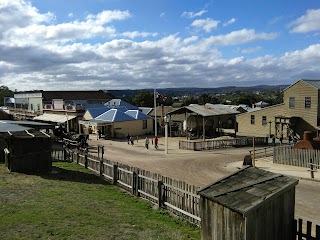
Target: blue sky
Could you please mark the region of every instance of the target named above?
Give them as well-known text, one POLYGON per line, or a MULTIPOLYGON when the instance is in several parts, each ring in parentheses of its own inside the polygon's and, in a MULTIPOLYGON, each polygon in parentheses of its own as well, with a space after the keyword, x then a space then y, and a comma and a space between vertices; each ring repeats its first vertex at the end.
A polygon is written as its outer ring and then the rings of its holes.
POLYGON ((168 88, 173 87, 202 87, 241 86, 291 84, 300 79, 320 79, 320 0, 285 0, 277 1, 245 0, 241 1, 167 0, 155 1, 145 0, 44 0, 0 0, 0 82, 12 89, 23 90, 39 89, 48 90, 168 88))

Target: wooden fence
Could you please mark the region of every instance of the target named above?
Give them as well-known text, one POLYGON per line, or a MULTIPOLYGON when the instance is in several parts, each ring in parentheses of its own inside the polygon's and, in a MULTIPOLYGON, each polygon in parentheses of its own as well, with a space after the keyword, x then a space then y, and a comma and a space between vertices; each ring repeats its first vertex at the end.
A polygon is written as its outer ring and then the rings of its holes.
POLYGON ((254 154, 256 159, 259 158, 263 158, 273 156, 274 152, 274 147, 263 147, 265 148, 260 148, 256 149, 253 151, 254 150, 249 150, 250 155, 253 157, 254 154))
POLYGON ((314 226, 316 227, 312 227, 312 222, 308 221, 307 222, 306 227, 303 223, 303 220, 301 219, 297 219, 299 220, 294 220, 294 227, 293 227, 295 234, 295 239, 300 240, 320 240, 320 226, 316 225, 314 226))
POLYGON ((304 167, 308 168, 310 167, 309 163, 314 163, 312 164, 320 165, 320 150, 295 149, 292 148, 292 146, 281 146, 279 147, 275 147, 274 150, 273 162, 275 163, 289 165, 304 167))
POLYGON ((197 189, 194 185, 190 185, 184 182, 176 180, 154 173, 109 160, 104 159, 88 154, 79 152, 76 150, 67 149, 66 154, 68 154, 67 159, 76 163, 94 172, 109 182, 122 188, 137 196, 146 199, 162 208, 166 209, 174 214, 182 217, 193 223, 199 225, 201 220, 199 206, 200 196, 196 193, 197 189))
MULTIPOLYGON (((53 160, 72 161, 94 172, 107 181, 124 189, 135 195, 143 198, 195 224, 200 225, 201 220, 200 215, 200 204, 199 206, 200 197, 197 193, 197 186, 187 184, 187 183, 144 170, 108 160, 67 148, 68 149, 53 149, 52 154, 53 160)), ((317 224, 312 226, 311 222, 307 221, 307 225, 303 224, 303 219, 294 220, 293 230, 297 240, 320 240, 320 228, 317 224)))
MULTIPOLYGON (((215 139, 202 141, 184 140, 180 140, 179 143, 179 149, 192 150, 196 151, 207 150, 217 149, 229 147, 239 147, 252 146, 253 144, 253 138, 245 137, 241 138, 239 138, 220 140, 213 140, 215 139)), ((268 143, 268 138, 264 137, 255 137, 255 145, 267 145, 268 143)))

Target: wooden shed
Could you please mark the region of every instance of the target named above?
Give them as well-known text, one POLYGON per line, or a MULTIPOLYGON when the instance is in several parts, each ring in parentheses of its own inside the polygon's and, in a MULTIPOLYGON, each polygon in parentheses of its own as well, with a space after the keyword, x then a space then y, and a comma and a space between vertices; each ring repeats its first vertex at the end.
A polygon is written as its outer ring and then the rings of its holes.
POLYGON ((51 153, 52 145, 52 140, 49 135, 44 134, 40 132, 31 132, 26 131, 24 132, 9 132, 7 136, 3 136, 6 142, 8 147, 4 150, 5 154, 5 164, 9 171, 16 172, 47 172, 51 171, 52 165, 51 153))
POLYGON ((203 188, 198 191, 201 197, 200 201, 201 221, 201 235, 202 239, 211 240, 211 239, 218 240, 277 240, 292 239, 293 233, 294 212, 295 200, 295 190, 298 180, 279 174, 266 171, 257 168, 247 167, 212 184, 203 188))

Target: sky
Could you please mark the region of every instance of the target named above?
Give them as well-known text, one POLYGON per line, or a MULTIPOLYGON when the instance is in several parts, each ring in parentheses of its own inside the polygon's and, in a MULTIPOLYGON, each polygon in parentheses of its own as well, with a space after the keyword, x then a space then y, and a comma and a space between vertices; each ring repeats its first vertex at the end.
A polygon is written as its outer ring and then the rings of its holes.
POLYGON ((300 79, 320 79, 320 0, 183 0, 31 0, 0 0, 0 85, 8 86, 12 90, 99 90, 163 88, 178 88, 189 87, 212 88, 226 86, 246 86, 291 84, 300 79))

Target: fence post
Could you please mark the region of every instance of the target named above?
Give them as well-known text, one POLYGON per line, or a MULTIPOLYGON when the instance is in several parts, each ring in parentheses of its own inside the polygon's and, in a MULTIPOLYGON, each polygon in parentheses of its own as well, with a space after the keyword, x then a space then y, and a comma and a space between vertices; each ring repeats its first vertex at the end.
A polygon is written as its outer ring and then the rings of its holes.
POLYGON ((100 159, 100 177, 103 177, 104 170, 104 166, 103 162, 104 164, 103 159, 104 158, 100 159))
POLYGON ((79 160, 80 156, 78 151, 76 154, 76 163, 79 164, 79 160))
POLYGON ((87 170, 88 166, 88 157, 86 153, 85 155, 85 167, 87 170))
POLYGON ((298 222, 298 240, 302 240, 302 219, 299 219, 298 222))
POLYGON ((311 163, 310 166, 311 171, 310 169, 311 174, 311 178, 314 178, 314 167, 311 163))
POLYGON ((136 183, 137 179, 137 176, 136 178, 137 173, 134 171, 133 170, 132 179, 132 194, 135 195, 136 195, 137 189, 136 190, 137 186, 137 181, 136 183))
POLYGON ((116 185, 117 184, 118 176, 118 167, 115 163, 113 166, 113 185, 116 185))
POLYGON ((292 240, 296 240, 297 232, 297 221, 298 220, 294 219, 292 227, 293 227, 292 230, 292 240))
POLYGON ((140 196, 139 191, 140 185, 139 181, 140 183, 139 178, 139 169, 137 169, 136 172, 136 181, 135 179, 136 185, 136 190, 135 194, 138 198, 140 196))
POLYGON ((163 193, 163 183, 162 181, 158 181, 158 206, 160 209, 163 205, 163 195, 162 197, 163 193))

